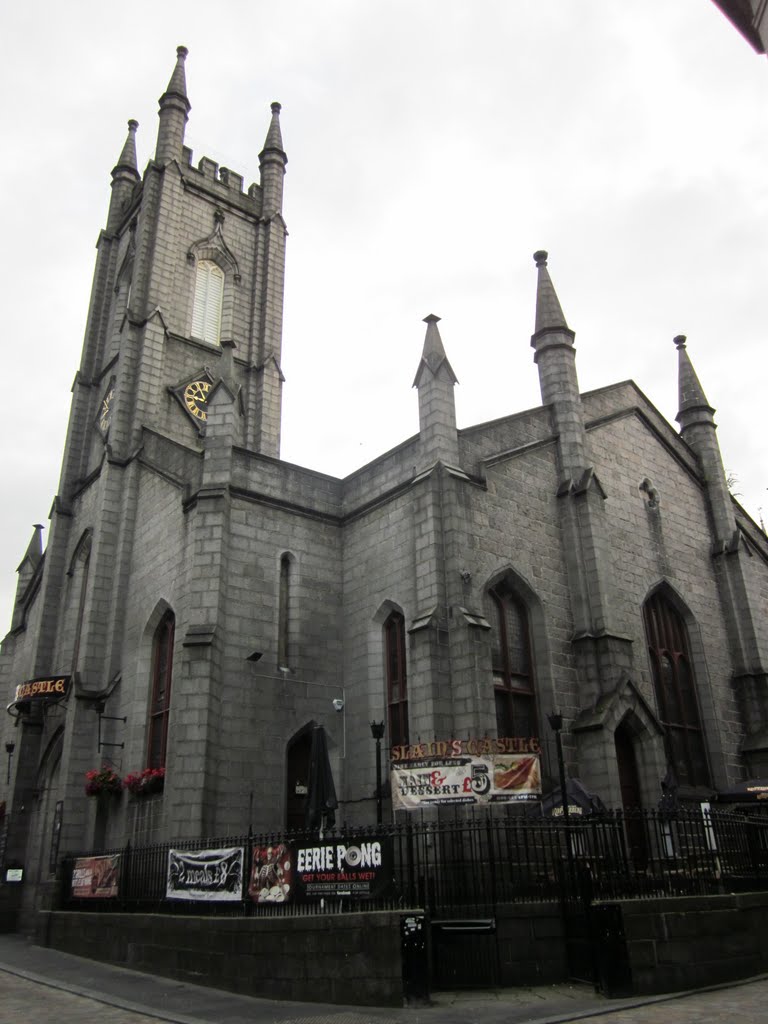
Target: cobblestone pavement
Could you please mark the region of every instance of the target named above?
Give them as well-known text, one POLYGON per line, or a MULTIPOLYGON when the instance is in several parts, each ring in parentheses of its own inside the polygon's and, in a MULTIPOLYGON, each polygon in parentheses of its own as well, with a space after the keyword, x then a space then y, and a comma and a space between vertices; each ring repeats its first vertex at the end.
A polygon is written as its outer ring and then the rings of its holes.
POLYGON ((251 998, 144 974, 33 946, 16 937, 0 935, 0 1024, 153 1024, 159 1020, 176 1024, 562 1024, 586 1020, 598 1024, 764 1024, 768 1019, 768 976, 699 992, 668 996, 610 1000, 595 994, 589 986, 564 985, 479 992, 437 993, 430 1007, 401 1009, 373 1008, 282 1002, 251 998))
POLYGON ((31 1021, 37 1024, 47 1024, 52 1021, 58 1024, 157 1024, 157 1018, 136 1013, 15 976, 0 970, 0 1024, 26 1024, 31 1021))

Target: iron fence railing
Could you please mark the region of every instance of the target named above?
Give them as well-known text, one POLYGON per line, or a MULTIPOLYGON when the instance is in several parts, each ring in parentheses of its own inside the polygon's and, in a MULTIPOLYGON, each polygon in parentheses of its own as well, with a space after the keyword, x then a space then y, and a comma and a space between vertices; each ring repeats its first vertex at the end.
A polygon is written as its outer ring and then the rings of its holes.
POLYGON ((411 816, 407 821, 370 828, 343 827, 325 832, 322 842, 361 843, 376 836, 387 844, 392 874, 385 889, 366 899, 350 893, 319 899, 260 904, 247 895, 254 848, 318 842, 318 832, 273 833, 201 838, 70 854, 63 858, 63 906, 67 909, 268 916, 331 913, 363 909, 422 908, 434 917, 490 917, 501 904, 562 900, 594 901, 768 889, 768 817, 725 811, 682 810, 674 812, 609 812, 575 819, 540 818, 502 812, 433 818, 411 816), (244 897, 236 902, 204 902, 167 899, 169 849, 185 851, 240 847, 244 850, 244 897), (120 854, 115 898, 84 898, 73 895, 72 872, 78 858, 120 854))

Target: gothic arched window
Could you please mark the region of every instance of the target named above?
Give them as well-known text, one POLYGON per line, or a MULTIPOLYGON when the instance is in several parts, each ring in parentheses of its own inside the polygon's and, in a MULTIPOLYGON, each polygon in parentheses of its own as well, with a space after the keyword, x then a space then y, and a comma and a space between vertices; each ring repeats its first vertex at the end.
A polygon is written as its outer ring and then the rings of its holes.
POLYGON ((386 620, 383 627, 387 691, 388 727, 388 741, 390 746, 400 745, 409 743, 407 682, 406 673, 405 640, 405 620, 401 613, 393 611, 386 620))
POLYGON ((279 593, 278 606, 278 669, 289 669, 291 662, 291 649, 290 640, 292 624, 291 617, 291 557, 287 554, 282 554, 280 561, 279 593))
POLYGON ((666 730, 668 745, 668 756, 674 768, 678 783, 690 786, 711 784, 690 656, 687 630, 681 615, 663 594, 658 592, 648 599, 643 610, 653 680, 660 719, 666 730))
POLYGON ((531 655, 528 616, 525 604, 503 583, 489 590, 492 609, 492 665, 497 731, 498 737, 534 736, 538 734, 534 678, 531 655))
POLYGON ((193 337, 215 344, 220 344, 222 307, 224 288, 224 272, 217 264, 209 260, 200 260, 197 265, 191 332, 193 337))
POLYGON ((165 767, 171 692, 175 619, 173 612, 169 610, 163 617, 154 634, 152 653, 152 689, 149 716, 148 749, 148 767, 153 768, 165 767))

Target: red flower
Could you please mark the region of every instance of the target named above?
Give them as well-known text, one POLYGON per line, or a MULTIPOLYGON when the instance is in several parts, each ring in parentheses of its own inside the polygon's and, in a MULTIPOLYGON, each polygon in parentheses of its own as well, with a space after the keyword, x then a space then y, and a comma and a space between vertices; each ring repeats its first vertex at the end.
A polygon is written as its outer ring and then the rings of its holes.
POLYGON ((93 769, 85 772, 85 793, 89 796, 97 796, 103 793, 107 794, 118 795, 122 792, 122 781, 113 768, 104 764, 100 769, 93 769))
POLYGON ((123 786, 132 794, 138 796, 144 796, 162 792, 165 778, 165 768, 146 768, 140 772, 129 773, 123 781, 123 786))

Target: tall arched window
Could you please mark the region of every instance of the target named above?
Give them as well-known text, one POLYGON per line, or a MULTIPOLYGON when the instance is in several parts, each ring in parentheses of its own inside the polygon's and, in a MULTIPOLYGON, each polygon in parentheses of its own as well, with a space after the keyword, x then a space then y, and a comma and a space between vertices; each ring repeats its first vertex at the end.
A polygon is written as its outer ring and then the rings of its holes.
POLYGON ((681 785, 711 785, 690 657, 687 629, 680 614, 662 593, 658 592, 649 598, 644 607, 644 620, 654 684, 660 718, 666 730, 669 757, 681 785))
POLYGON ((489 591, 493 611, 492 652, 492 664, 497 730, 498 737, 534 736, 538 733, 534 679, 531 659, 528 616, 525 605, 503 582, 489 591))
POLYGON ((398 612, 392 612, 384 623, 384 639, 387 694, 388 722, 388 741, 390 746, 405 744, 409 743, 408 708, 405 645, 405 621, 403 615, 398 612))
POLYGON ((80 588, 77 597, 77 615, 75 623, 71 673, 76 673, 79 667, 79 661, 90 569, 91 547, 91 533, 87 530, 79 544, 70 572, 73 582, 80 588))
POLYGON ((291 557, 287 554, 282 554, 280 562, 279 596, 278 607, 278 668, 285 669, 290 668, 290 638, 291 618, 290 614, 291 606, 291 557))
POLYGON ((152 690, 149 717, 148 750, 148 767, 158 768, 165 767, 169 713, 170 709, 175 621, 174 613, 168 610, 158 626, 153 639, 152 660, 152 690))
POLYGON ((224 287, 224 273, 217 264, 209 260, 200 260, 197 265, 191 332, 192 336, 214 344, 220 344, 222 306, 224 287))

